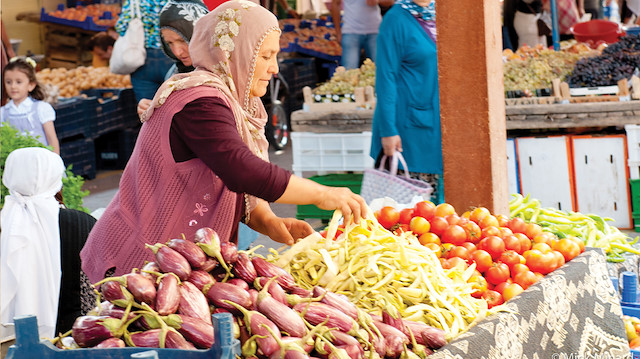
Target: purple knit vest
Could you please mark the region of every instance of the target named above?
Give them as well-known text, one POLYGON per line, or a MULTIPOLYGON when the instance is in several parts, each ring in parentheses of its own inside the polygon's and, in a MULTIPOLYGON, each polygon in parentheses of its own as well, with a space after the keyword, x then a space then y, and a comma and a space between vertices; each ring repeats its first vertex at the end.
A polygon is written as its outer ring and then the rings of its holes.
POLYGON ((169 134, 173 116, 188 103, 200 97, 213 96, 227 100, 220 91, 211 87, 202 86, 173 92, 163 105, 155 109, 153 115, 141 128, 134 150, 121 178, 119 190, 101 217, 94 226, 81 253, 82 268, 93 283, 101 280, 108 269, 114 267, 116 276, 130 272, 134 268, 139 268, 154 258, 152 251, 145 248, 145 244, 164 243, 173 238, 181 238, 183 234, 190 241, 198 229, 206 226, 214 229, 222 239, 228 238, 237 226, 237 206, 241 204, 241 195, 230 191, 209 167, 197 158, 179 163, 174 162, 170 146, 169 134))

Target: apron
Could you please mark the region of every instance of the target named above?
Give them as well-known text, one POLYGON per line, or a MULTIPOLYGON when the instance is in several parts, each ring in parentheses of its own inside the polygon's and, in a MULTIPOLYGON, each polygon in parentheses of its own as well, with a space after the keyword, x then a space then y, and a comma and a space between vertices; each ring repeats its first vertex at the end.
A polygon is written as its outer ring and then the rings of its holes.
POLYGON ((42 143, 47 146, 49 145, 41 122, 38 113, 37 108, 40 101, 34 101, 29 112, 25 113, 9 115, 5 121, 9 123, 21 132, 37 138, 42 143))

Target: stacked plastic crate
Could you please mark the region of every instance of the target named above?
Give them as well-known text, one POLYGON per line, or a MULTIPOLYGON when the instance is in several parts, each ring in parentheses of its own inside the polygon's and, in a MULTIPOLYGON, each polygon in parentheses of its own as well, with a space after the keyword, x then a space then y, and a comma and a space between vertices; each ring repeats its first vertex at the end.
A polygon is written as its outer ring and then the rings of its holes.
POLYGON ((640 232, 640 125, 625 125, 625 129, 627 140, 628 161, 629 173, 629 181, 631 193, 632 209, 632 214, 635 232, 640 232))

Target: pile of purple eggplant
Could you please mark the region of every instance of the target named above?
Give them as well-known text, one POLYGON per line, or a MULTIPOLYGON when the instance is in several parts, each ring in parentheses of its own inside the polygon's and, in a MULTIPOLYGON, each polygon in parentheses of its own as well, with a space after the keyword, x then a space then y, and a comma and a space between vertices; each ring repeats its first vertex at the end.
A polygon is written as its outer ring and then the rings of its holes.
POLYGON ((146 246, 155 254, 155 260, 120 277, 108 277, 93 285, 99 295, 99 303, 93 311, 76 319, 72 330, 54 339, 54 344, 63 349, 135 347, 171 348, 190 350, 207 349, 215 345, 211 314, 221 312, 230 312, 234 315, 238 337, 242 345, 242 355, 246 358, 333 358, 356 359, 368 357, 405 358, 425 357, 446 344, 444 331, 426 324, 403 319, 396 313, 384 311, 382 317, 369 314, 357 307, 345 297, 318 286, 308 289, 300 287, 289 273, 252 252, 238 251, 234 243, 221 240, 214 230, 206 227, 197 231, 193 239, 172 239, 166 243, 146 246))

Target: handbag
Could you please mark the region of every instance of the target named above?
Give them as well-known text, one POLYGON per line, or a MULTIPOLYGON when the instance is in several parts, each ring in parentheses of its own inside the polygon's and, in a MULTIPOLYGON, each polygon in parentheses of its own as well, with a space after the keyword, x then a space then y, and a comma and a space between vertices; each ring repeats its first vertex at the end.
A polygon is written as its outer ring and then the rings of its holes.
POLYGON ((112 52, 109 65, 111 73, 126 75, 132 73, 143 65, 146 59, 145 38, 143 23, 142 22, 138 0, 130 0, 130 5, 131 19, 128 25, 126 32, 115 41, 112 52))
POLYGON ((408 167, 403 157, 400 152, 396 151, 390 159, 390 168, 387 172, 384 167, 388 158, 385 154, 382 158, 378 169, 365 169, 363 177, 360 195, 369 203, 375 199, 387 197, 391 198, 398 203, 408 203, 412 201, 415 196, 421 196, 425 200, 430 200, 433 189, 429 183, 410 178, 408 172, 408 167), (404 173, 399 176, 397 172, 398 168, 398 160, 404 168, 404 173))
POLYGON ((544 10, 542 14, 536 13, 534 9, 532 8, 530 4, 525 2, 525 3, 530 10, 531 10, 533 14, 536 14, 536 17, 537 21, 536 21, 538 32, 538 36, 547 36, 551 35, 552 31, 551 27, 549 25, 545 20, 546 20, 544 10))

